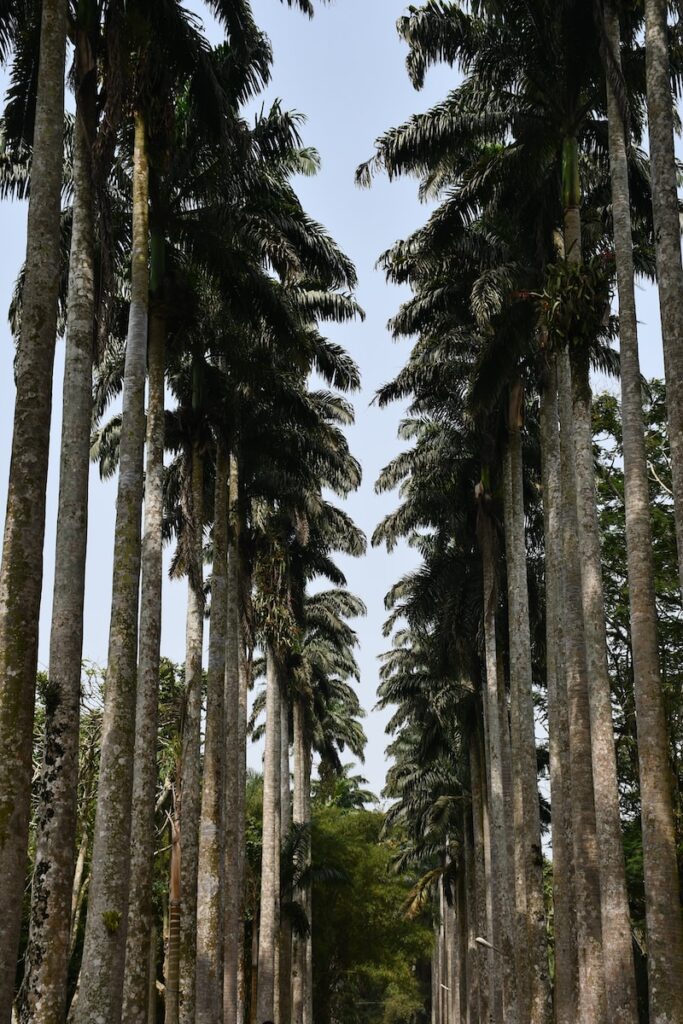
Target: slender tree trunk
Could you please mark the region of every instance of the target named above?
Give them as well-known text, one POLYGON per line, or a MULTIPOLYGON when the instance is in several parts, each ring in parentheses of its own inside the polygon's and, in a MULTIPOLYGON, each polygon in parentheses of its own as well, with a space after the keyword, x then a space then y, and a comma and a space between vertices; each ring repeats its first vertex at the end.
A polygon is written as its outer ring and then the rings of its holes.
POLYGON ((200 756, 201 734, 203 632, 204 616, 203 573, 203 502, 204 480, 202 454, 194 442, 191 459, 191 506, 189 527, 192 531, 194 565, 189 567, 186 630, 186 700, 182 742, 180 824, 182 840, 181 855, 181 880, 179 1018, 180 1024, 195 1024, 196 996, 196 938, 199 825, 201 798, 201 765, 200 756))
POLYGON ((165 992, 165 1024, 178 1024, 179 1014, 180 938, 181 900, 181 841, 180 824, 176 804, 171 822, 171 846, 169 900, 168 940, 166 963, 165 992))
POLYGON ((575 906, 578 951, 579 1021, 583 1024, 603 1024, 606 1020, 603 955, 600 910, 600 878, 594 802, 590 721, 579 555, 577 544, 578 533, 571 396, 571 374, 568 355, 564 351, 558 358, 558 382, 561 437, 562 527, 564 651, 568 693, 572 807, 572 830, 575 872, 575 906))
POLYGON ((88 501, 89 456, 92 404, 92 373, 94 321, 94 212, 89 140, 83 114, 77 110, 74 138, 74 200, 69 282, 58 509, 48 691, 46 702, 45 741, 36 827, 37 831, 29 935, 19 1020, 61 1024, 65 1015, 70 919, 77 816, 81 671, 88 501))
POLYGON ((466 943, 465 947, 467 960, 466 973, 467 983, 465 997, 467 1005, 466 1012, 463 1018, 469 1024, 480 1024, 480 987, 481 983, 478 948, 475 939, 479 933, 477 929, 478 923, 477 909, 475 855, 473 829, 473 817, 474 809, 472 805, 471 812, 464 815, 464 859, 465 881, 465 901, 467 924, 466 943))
MULTIPOLYGON (((293 706, 293 762, 294 772, 293 819, 296 824, 305 825, 310 829, 310 754, 306 739, 305 717, 302 697, 296 696, 293 706)), ((311 939, 295 935, 293 951, 292 990, 292 1024, 304 1024, 311 1013, 311 999, 309 987, 307 947, 311 939)), ((311 907, 310 888, 308 884, 297 890, 296 897, 303 907, 311 925, 311 907)), ((306 866, 310 865, 310 833, 307 839, 306 866)))
POLYGON ((587 362, 575 357, 572 368, 572 393, 577 495, 578 528, 587 666, 588 672, 594 795, 600 871, 600 889, 603 947, 610 952, 604 959, 606 994, 612 1020, 627 1024, 636 1024, 637 1006, 623 846, 620 817, 616 757, 614 741, 601 565, 601 548, 597 515, 594 471, 591 393, 587 362))
MULTIPOLYGON (((290 741, 289 701, 283 686, 281 696, 281 764, 280 771, 281 793, 281 846, 284 847, 291 830, 293 815, 290 776, 290 759, 289 755, 290 741)), ((291 979, 292 963, 292 925, 286 917, 281 922, 280 949, 280 1024, 290 1024, 292 991, 291 979)))
POLYGON ((148 983, 147 1004, 148 1010, 146 1024, 156 1024, 157 1018, 157 988, 156 984, 157 980, 157 930, 156 925, 153 925, 150 932, 149 939, 148 962, 148 983))
POLYGON ((251 973, 250 980, 251 984, 250 993, 250 1009, 249 1020, 250 1024, 256 1024, 257 1004, 258 976, 258 944, 259 946, 258 923, 256 916, 252 921, 251 960, 251 973))
POLYGON ((521 939, 527 944, 529 961, 528 998, 530 1024, 549 1024, 553 1013, 548 972, 548 957, 543 882, 543 860, 541 843, 540 812, 538 788, 532 665, 527 574, 523 477, 521 387, 515 391, 510 413, 510 431, 506 461, 510 510, 506 517, 506 543, 511 689, 511 733, 513 740, 513 760, 516 781, 515 792, 521 791, 522 805, 522 865, 526 896, 526 930, 521 939))
POLYGON ((440 976, 439 969, 440 947, 440 923, 436 913, 433 928, 434 933, 431 963, 431 996, 432 1000, 431 1013, 431 1018, 432 1024, 441 1024, 440 1003, 440 976))
MULTIPOLYGON (((649 145, 657 271, 667 397, 667 404, 680 584, 683 590, 683 276, 678 189, 678 172, 674 147, 674 99, 672 95, 666 0, 645 0, 647 101, 649 145)), ((672 1016, 668 996, 663 993, 661 1005, 655 997, 658 1013, 664 1014, 655 1023, 680 1019, 672 1016)), ((665 956, 659 983, 655 979, 655 989, 665 993, 667 973, 670 967, 665 956)))
MULTIPOLYGON (((479 750, 480 743, 477 734, 471 736, 468 745, 469 751, 470 783, 472 796, 473 864, 475 899, 475 915, 474 920, 475 938, 480 937, 486 938, 492 934, 489 923, 487 908, 487 879, 485 857, 484 814, 484 788, 482 784, 482 768, 479 750)), ((494 1004, 493 993, 494 972, 493 967, 493 952, 475 943, 474 955, 476 959, 478 982, 478 1020, 483 1024, 488 1024, 491 1019, 491 1008, 494 1004)))
POLYGON ((197 995, 196 1024, 219 1024, 223 1018, 223 921, 221 893, 222 887, 223 766, 225 741, 224 722, 227 626, 227 570, 229 455, 219 440, 216 456, 210 630, 205 744, 199 851, 197 922, 197 995))
MULTIPOLYGON (((632 649, 637 721, 647 925, 650 1016, 652 1024, 680 1024, 683 1019, 683 913, 671 896, 679 889, 667 729, 659 669, 652 539, 639 360, 626 139, 620 109, 608 76, 609 141, 620 322, 621 390, 626 528, 632 649)), ((650 141, 660 277, 660 299, 669 351, 675 344, 677 355, 674 365, 681 364, 683 337, 683 275, 681 271, 676 170, 670 141, 672 101, 668 76, 668 54, 661 50, 662 15, 666 22, 666 5, 657 19, 659 4, 648 2, 648 99, 650 114, 650 141), (670 159, 672 193, 666 186, 666 170, 670 159), (668 113, 660 120, 660 104, 666 105, 668 95, 668 113)), ((683 408, 670 409, 676 389, 668 394, 671 435, 677 429, 677 444, 670 438, 675 477, 676 519, 680 566, 683 562, 683 408), (678 423, 671 423, 672 412, 678 423)), ((605 24, 614 59, 620 62, 620 33, 618 16, 611 3, 605 8, 605 24)), ((683 378, 679 376, 679 396, 683 401, 683 378)))
POLYGON ((224 968, 224 1024, 242 1024, 244 1009, 240 1003, 239 980, 239 965, 243 955, 244 926, 243 919, 243 896, 244 828, 243 824, 245 775, 241 770, 242 750, 240 728, 242 710, 240 696, 240 587, 237 521, 237 465, 234 455, 230 461, 230 507, 231 525, 229 541, 227 571, 227 631, 225 677, 225 815, 224 872, 225 881, 224 968))
MULTIPOLYGON (((588 358, 574 351, 571 360, 568 354, 560 378, 560 415, 563 426, 569 425, 571 432, 567 447, 573 448, 574 472, 570 485, 576 500, 576 517, 571 526, 576 527, 572 542, 575 559, 578 546, 582 556, 577 560, 580 575, 583 616, 583 640, 585 651, 590 722, 590 745, 593 773, 593 795, 600 879, 599 888, 601 919, 600 939, 604 996, 612 1011, 614 1000, 629 1020, 633 1011, 629 985, 630 936, 621 837, 609 680, 607 671, 600 542, 598 529, 593 462, 591 409, 588 358), (614 956, 620 983, 615 989, 607 986, 605 945, 614 956)), ((573 139, 570 148, 565 149, 565 157, 569 156, 571 191, 564 214, 564 239, 568 262, 576 264, 582 261, 578 149, 573 139)), ((594 1000, 597 989, 598 962, 596 958, 593 994, 587 998, 594 1000)), ((579 947, 581 951, 581 909, 578 913, 579 947)), ((590 1012, 596 1013, 597 1005, 593 1000, 590 1012)), ((577 884, 577 898, 582 898, 577 884)))
POLYGON ((60 267, 60 203, 63 153, 64 75, 67 20, 66 0, 43 0, 40 53, 32 163, 32 186, 29 201, 26 270, 22 301, 22 322, 15 364, 16 391, 13 436, 0 579, 0 907, 0 1024, 10 1020, 20 929, 30 810, 31 760, 38 643, 38 628, 43 569, 43 549, 53 373, 60 267))
MULTIPOLYGON (((155 813, 157 778, 157 740, 159 673, 162 614, 162 541, 163 505, 165 320, 158 300, 152 307, 149 329, 147 439, 144 503, 144 531, 142 549, 140 631, 130 858, 130 886, 122 1019, 125 1024, 143 1024, 147 1021, 148 977, 145 954, 149 947, 154 919, 152 895, 155 835, 155 813)), ((159 292, 164 267, 158 267, 158 243, 152 246, 151 282, 153 295, 159 292)))
POLYGON ((267 664, 266 739, 264 765, 263 841, 258 964, 257 1022, 276 1021, 280 993, 275 989, 275 961, 279 954, 279 924, 280 885, 279 870, 281 791, 280 783, 281 705, 279 670, 272 647, 267 648, 267 664))
POLYGON ((555 960, 554 985, 554 1024, 575 1024, 578 1017, 578 954, 574 912, 575 902, 571 799, 569 725, 564 658, 563 620, 560 614, 562 562, 560 454, 556 367, 554 358, 550 357, 548 380, 541 396, 541 418, 540 422, 544 505, 546 619, 546 665, 552 825, 553 879, 553 925, 555 960))
MULTIPOLYGON (((479 749, 479 762, 481 770, 482 805, 482 815, 484 846, 485 897, 487 930, 484 938, 498 940, 498 932, 494 922, 493 883, 493 865, 491 849, 490 792, 490 772, 486 753, 489 744, 486 707, 484 702, 483 728, 483 741, 479 749)), ((491 1004, 491 1017, 495 1024, 503 1024, 503 979, 502 960, 500 954, 489 950, 489 968, 491 1004)))
MULTIPOLYGON (((253 660, 253 650, 245 651, 241 628, 241 605, 238 604, 239 675, 238 760, 238 893, 239 900, 238 913, 238 936, 239 940, 237 974, 237 1023, 242 1024, 246 1018, 246 956, 245 951, 246 905, 246 800, 248 694, 251 687, 253 660)), ((234 502, 237 509, 237 465, 234 459, 234 502)), ((235 556, 236 565, 240 566, 239 557, 239 548, 237 544, 235 556)), ((241 591, 241 583, 238 589, 238 596, 241 591)), ((249 590, 249 581, 245 585, 249 590)))
POLYGON ((491 887, 494 929, 494 944, 502 961, 503 995, 505 1024, 517 1024, 515 980, 515 948, 513 908, 514 888, 508 854, 508 834, 505 807, 503 739, 501 728, 496 631, 496 585, 495 580, 493 526, 485 510, 481 514, 480 531, 483 571, 484 625, 486 657, 486 700, 488 739, 488 764, 490 791, 491 865, 491 887))
POLYGON ((464 842, 459 861, 458 884, 458 961, 457 971, 459 998, 455 1008, 455 1021, 464 1024, 468 1023, 469 1004, 468 991, 471 980, 469 974, 468 940, 469 932, 466 878, 466 840, 464 836, 465 827, 463 819, 463 834, 464 842))
POLYGON ((79 998, 75 1018, 77 1024, 90 1024, 99 1017, 107 1021, 118 1021, 121 1012, 128 903, 129 865, 134 748, 137 659, 138 598, 141 549, 141 511, 143 492, 143 455, 145 432, 144 400, 147 338, 149 272, 148 267, 148 173, 144 119, 138 112, 135 119, 135 144, 133 194, 133 250, 131 301, 125 366, 115 541, 113 588, 100 769, 91 879, 79 998))

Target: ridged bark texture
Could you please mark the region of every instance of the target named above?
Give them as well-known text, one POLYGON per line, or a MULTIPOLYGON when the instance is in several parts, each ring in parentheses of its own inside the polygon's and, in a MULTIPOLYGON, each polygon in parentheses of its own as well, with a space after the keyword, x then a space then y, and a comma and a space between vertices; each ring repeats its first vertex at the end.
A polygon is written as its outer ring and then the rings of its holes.
POLYGON ((572 830, 575 876, 575 906, 578 956, 579 1008, 578 1020, 583 1024, 603 1024, 606 1020, 603 954, 600 909, 600 879, 593 785, 591 733, 579 555, 577 544, 578 533, 571 393, 571 376, 568 353, 562 352, 558 358, 558 387, 561 436, 562 529, 564 651, 568 698, 572 809, 572 830))
POLYGON ((148 970, 144 954, 149 948, 154 918, 152 895, 155 837, 155 808, 157 777, 157 740, 159 673, 162 614, 162 546, 163 500, 165 321, 159 308, 152 310, 149 330, 148 371, 147 445, 144 502, 144 532, 142 544, 140 631, 130 857, 130 886, 122 1019, 125 1024, 146 1024, 148 1013, 148 970))
POLYGON ((280 841, 280 806, 281 790, 280 783, 281 703, 279 670, 273 650, 269 645, 267 652, 266 731, 264 768, 263 823, 263 841, 258 959, 257 1022, 276 1021, 279 1005, 279 993, 275 987, 276 974, 275 961, 279 954, 280 902, 280 878, 279 863, 280 841))
MULTIPOLYGON (((637 725, 648 948, 648 971, 651 1024, 680 1024, 683 1020, 683 911, 670 896, 679 889, 668 740, 659 669, 652 539, 640 376, 627 158, 624 128, 613 89, 608 89, 610 159, 620 318, 621 390, 627 549, 633 664, 637 725)), ((650 143, 662 315, 669 350, 668 369, 675 377, 683 356, 683 276, 680 263, 680 237, 675 168, 670 124, 671 104, 667 54, 661 50, 661 18, 666 16, 665 5, 648 2, 648 102, 650 114, 650 143), (660 108, 669 93, 668 117, 658 118, 660 108), (669 190, 664 183, 667 166, 671 175, 669 190), (671 359, 674 345, 678 359, 671 359)), ((679 562, 683 565, 683 406, 683 379, 678 376, 679 388, 672 393, 667 379, 679 562), (672 398, 679 406, 672 410, 672 398), (671 435, 677 429, 676 442, 671 435)), ((606 9, 606 28, 614 56, 620 58, 620 22, 611 4, 606 9)))
MULTIPOLYGON (((674 101, 671 88, 669 43, 666 0, 645 0, 647 105, 649 146, 657 272, 666 384, 669 437, 671 457, 680 586, 683 591, 683 275, 678 188, 678 174, 674 145, 674 101)), ((680 1019, 666 1015, 674 1012, 667 996, 663 993, 661 1007, 654 1012, 664 1014, 651 1023, 658 1024, 680 1019)), ((655 980, 655 989, 667 989, 655 980)))
POLYGON ((520 938, 527 951, 528 971, 526 995, 528 1000, 526 1013, 531 1024, 549 1024, 552 1016, 552 1005, 548 972, 548 957, 543 884, 543 860, 541 843, 540 810, 538 788, 528 587, 527 578, 521 423, 515 419, 521 413, 516 402, 511 417, 505 473, 507 483, 506 538, 511 696, 511 735, 513 742, 513 770, 515 781, 515 801, 520 790, 522 803, 522 825, 520 839, 523 881, 526 895, 524 928, 520 938))
POLYGON ((145 435, 144 397, 146 365, 149 275, 148 262, 148 171, 145 126, 141 114, 136 114, 133 186, 133 245, 131 299, 125 365, 116 520, 112 601, 99 780, 89 900, 78 1003, 75 1015, 76 1024, 107 1024, 118 1020, 121 1013, 128 904, 129 860, 135 729, 139 584, 141 549, 141 513, 143 493, 143 454, 145 435))
POLYGON ((38 644, 38 629, 43 570, 43 552, 52 388, 60 265, 60 203, 63 153, 64 77, 68 4, 63 0, 43 0, 40 51, 32 161, 32 186, 29 201, 26 264, 20 336, 15 361, 16 392, 10 469, 0 579, 0 907, 0 1023, 10 1020, 20 930, 30 810, 31 761, 38 644))
POLYGON ((204 477, 202 455, 198 445, 193 443, 191 457, 191 503, 189 528, 192 532, 194 566, 189 569, 186 627, 186 667, 185 674, 186 696, 182 743, 180 819, 181 845, 180 969, 179 990, 179 1024, 195 1024, 197 885, 200 810, 201 806, 201 765, 200 754, 201 732, 203 634, 204 622, 203 567, 204 477))
POLYGON ((224 1024, 243 1024, 243 1000, 240 1008, 239 965, 242 957, 243 931, 243 877, 241 867, 244 861, 244 794, 245 778, 241 770, 242 753, 240 727, 241 718, 240 683, 240 579, 238 557, 237 507, 237 465, 234 455, 230 461, 230 531, 227 568, 227 617, 225 683, 225 796, 224 863, 225 892, 224 899, 224 1024))
POLYGON ((480 545, 482 554, 486 684, 486 716, 488 739, 488 753, 491 871, 490 880, 493 911, 494 939, 490 940, 500 953, 503 984, 503 1000, 505 1024, 517 1024, 516 981, 515 977, 516 959, 514 916, 514 878, 510 861, 508 841, 508 824, 506 820, 504 740, 498 667, 496 631, 496 593, 493 526, 486 511, 481 513, 480 530, 480 545))
POLYGON ((556 360, 551 355, 547 382, 541 396, 540 420, 545 547, 546 665, 551 801, 554 961, 554 1024, 574 1024, 578 1016, 578 954, 574 912, 575 904, 571 795, 568 701, 565 672, 563 626, 560 605, 562 590, 562 555, 560 453, 556 360))
POLYGON ((221 1024, 223 1016, 223 974, 222 825, 223 821, 224 721, 226 654, 229 455, 219 440, 216 455, 209 657, 207 679, 207 699, 198 868, 197 922, 197 971, 196 1024, 221 1024))
POLYGON ((36 824, 36 848, 31 900, 30 930, 18 1016, 21 1023, 62 1024, 65 1014, 78 798, 80 697, 88 503, 89 457, 92 408, 92 376, 94 316, 94 213, 89 141, 83 116, 77 111, 74 135, 74 199, 69 281, 58 508, 48 690, 45 711, 45 739, 36 824))

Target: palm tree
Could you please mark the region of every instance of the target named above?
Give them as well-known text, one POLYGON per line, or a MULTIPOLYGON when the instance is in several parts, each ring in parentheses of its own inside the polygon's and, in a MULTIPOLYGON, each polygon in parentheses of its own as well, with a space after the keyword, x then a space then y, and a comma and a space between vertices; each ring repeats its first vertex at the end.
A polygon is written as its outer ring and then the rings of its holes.
MULTIPOLYGON (((67 6, 62 0, 49 0, 42 6, 38 79, 32 149, 33 186, 29 201, 26 271, 22 300, 22 317, 15 369, 16 391, 12 451, 0 577, 0 891, 5 911, 0 929, 0 1019, 8 1021, 12 1002, 14 973, 19 938, 30 807, 31 758, 45 518, 45 493, 47 479, 53 364, 56 337, 60 258, 60 200, 62 183, 65 55, 66 51, 67 6)), ((8 8, 1 13, 3 49, 12 31, 15 12, 8 8)))
POLYGON ((95 286, 95 202, 93 176, 93 140, 97 130, 96 89, 94 52, 98 44, 92 30, 80 23, 76 33, 77 104, 73 141, 73 201, 68 293, 59 494, 49 669, 50 698, 47 705, 38 830, 31 902, 33 907, 19 1010, 19 1018, 61 1023, 65 1013, 76 821, 83 623, 94 334, 95 286))
POLYGON ((95 1008, 115 1019, 120 1015, 124 966, 129 856, 127 846, 130 833, 130 794, 132 789, 134 736, 135 686, 137 667, 137 621, 140 554, 140 518, 143 486, 142 465, 144 438, 144 392, 146 372, 148 295, 148 165, 146 127, 142 112, 136 113, 133 185, 133 239, 130 316, 127 342, 121 434, 112 607, 96 828, 80 991, 75 1020, 79 1023, 89 1021, 95 1008))
POLYGON ((219 440, 216 453, 214 492, 213 561, 212 565, 210 629, 201 818, 198 859, 197 937, 197 999, 196 1020, 208 1023, 221 1019, 223 1007, 222 934, 221 909, 221 835, 222 831, 224 711, 226 656, 229 457, 223 442, 219 440))

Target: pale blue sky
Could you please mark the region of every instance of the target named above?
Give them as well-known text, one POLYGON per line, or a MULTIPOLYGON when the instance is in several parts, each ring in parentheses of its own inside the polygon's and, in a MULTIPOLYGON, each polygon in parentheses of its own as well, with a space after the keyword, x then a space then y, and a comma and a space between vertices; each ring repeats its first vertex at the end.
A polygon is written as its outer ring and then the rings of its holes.
MULTIPOLYGON (((405 49, 395 34, 396 19, 406 10, 404 0, 336 0, 330 7, 321 7, 312 22, 275 0, 252 0, 256 19, 271 37, 275 53, 273 82, 262 101, 280 98, 284 107, 306 113, 305 142, 319 149, 323 168, 315 179, 302 179, 297 186, 307 211, 324 223, 357 265, 360 281, 358 297, 367 314, 366 322, 335 328, 330 332, 358 361, 363 375, 363 392, 356 397, 357 423, 348 433, 352 449, 363 464, 364 480, 360 491, 349 499, 346 508, 369 537, 380 518, 396 504, 394 495, 375 496, 373 486, 379 471, 399 449, 396 434, 401 409, 379 410, 369 404, 377 388, 394 375, 407 357, 407 346, 393 344, 385 325, 403 296, 400 289, 388 286, 373 266, 379 254, 422 222, 428 213, 417 201, 415 182, 378 180, 369 192, 356 189, 353 178, 356 165, 371 154, 373 139, 384 130, 441 99, 455 80, 455 73, 446 67, 432 71, 421 94, 412 89, 404 67, 405 49)), ((365 560, 344 560, 350 587, 368 604, 368 617, 358 624, 362 674, 361 699, 369 714, 365 724, 369 741, 364 773, 377 793, 382 788, 385 770, 385 715, 372 711, 377 683, 378 656, 387 646, 380 630, 385 616, 383 598, 391 583, 412 564, 413 556, 403 548, 389 557, 383 550, 370 550, 365 560)), ((103 665, 106 661, 113 539, 115 483, 102 484, 92 472, 84 656, 103 665)), ((0 516, 4 519, 13 405, 12 345, 5 315, 14 280, 24 254, 26 212, 24 206, 1 203, 0 210, 0 516)), ((63 346, 60 342, 55 368, 55 386, 40 646, 40 666, 47 664, 52 580, 63 346)), ((162 652, 178 662, 184 657, 185 586, 166 582, 162 652)), ((656 298, 650 290, 641 292, 643 368, 647 374, 662 373, 656 298)), ((211 41, 219 41, 214 25, 206 21, 211 41)), ((202 11, 201 0, 191 0, 190 9, 202 11)), ((249 758, 257 765, 256 751, 249 758)))

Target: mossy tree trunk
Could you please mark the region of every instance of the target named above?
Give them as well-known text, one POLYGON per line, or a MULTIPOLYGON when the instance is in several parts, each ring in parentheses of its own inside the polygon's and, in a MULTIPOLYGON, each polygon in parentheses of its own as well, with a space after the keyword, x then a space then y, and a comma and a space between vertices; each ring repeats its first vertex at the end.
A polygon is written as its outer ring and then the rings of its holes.
POLYGON ((36 823, 36 848, 31 900, 30 928, 18 1013, 20 1021, 62 1024, 66 1012, 67 978, 70 944, 71 907, 76 836, 79 770, 79 733, 88 500, 94 330, 94 201, 90 146, 96 123, 94 65, 87 37, 79 31, 76 56, 79 84, 74 132, 73 179, 74 183, 73 220, 70 256, 56 547, 44 748, 36 823))
POLYGON ((140 635, 136 708, 136 727, 131 836, 131 870, 122 1021, 126 1024, 147 1024, 148 974, 145 953, 149 946, 154 913, 152 898, 155 835, 155 808, 157 777, 157 737, 159 674, 162 613, 162 550, 164 427, 164 381, 166 326, 162 294, 164 274, 163 239, 153 230, 151 272, 152 305, 149 331, 148 376, 147 441, 144 505, 144 532, 142 544, 140 635))
POLYGON ((91 878, 78 1003, 75 1015, 76 1024, 89 1024, 98 1018, 116 1022, 121 1015, 127 922, 136 698, 138 618, 145 425, 144 400, 147 346, 149 271, 147 142, 144 119, 139 112, 135 118, 135 139, 133 185, 133 243, 131 301, 125 363, 114 557, 114 571, 100 769, 91 878))
POLYGON ((214 502, 213 555, 205 738, 198 864, 197 911, 197 979, 196 1024, 219 1024, 223 1019, 223 991, 224 975, 223 960, 224 920, 222 894, 223 882, 223 828, 225 735, 224 726, 226 658, 229 456, 220 438, 217 443, 214 502))
POLYGON ((29 822, 34 709, 38 647, 38 629, 43 571, 43 550, 53 374, 60 267, 60 200, 62 183, 65 61, 68 5, 65 0, 43 0, 36 107, 32 157, 32 186, 29 202, 25 283, 22 298, 22 321, 15 363, 16 392, 10 468, 0 576, 0 907, 0 1022, 10 1018, 20 929, 29 822))

